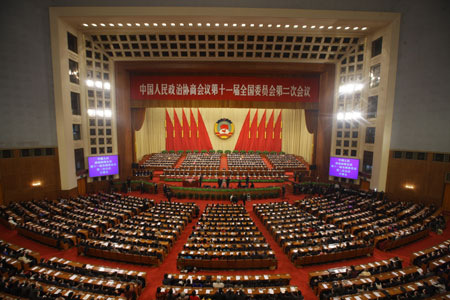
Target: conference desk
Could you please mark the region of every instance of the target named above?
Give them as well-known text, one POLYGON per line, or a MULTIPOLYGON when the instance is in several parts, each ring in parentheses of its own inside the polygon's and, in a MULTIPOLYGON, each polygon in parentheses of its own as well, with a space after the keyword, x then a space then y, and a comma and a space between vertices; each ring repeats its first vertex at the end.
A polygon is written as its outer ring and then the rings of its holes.
MULTIPOLYGON (((332 252, 324 254, 297 257, 293 262, 296 267, 312 264, 315 264, 347 259, 361 256, 368 255, 368 254, 372 255, 375 247, 365 247, 362 248, 347 250, 332 252)), ((305 248, 299 250, 305 253, 311 251, 305 248)), ((298 249, 293 249, 290 251, 297 250, 298 249)))
POLYGON ((176 282, 181 281, 184 283, 189 280, 192 280, 192 282, 200 281, 201 282, 210 282, 211 284, 219 280, 224 283, 235 285, 243 285, 244 287, 267 286, 277 286, 288 285, 290 284, 291 276, 290 274, 273 274, 251 275, 208 275, 210 276, 202 275, 171 274, 166 274, 168 279, 176 282))
POLYGON ((433 271, 438 268, 448 265, 450 262, 450 254, 449 254, 445 256, 434 260, 429 263, 429 268, 432 272, 433 271))
MULTIPOLYGON (((346 266, 342 267, 335 268, 319 271, 309 272, 309 281, 311 282, 317 278, 321 277, 326 278, 332 276, 336 278, 340 275, 344 276, 351 268, 351 266, 346 266)), ((362 264, 354 266, 356 271, 361 272, 364 270, 372 270, 376 268, 384 267, 388 267, 392 261, 396 262, 394 261, 400 262, 400 269, 402 261, 401 259, 396 260, 392 259, 387 259, 389 260, 384 260, 372 262, 367 264, 362 264)))
POLYGON ((22 270, 22 262, 14 258, 9 257, 2 254, 0 254, 0 262, 2 262, 10 266, 18 271, 22 270))
MULTIPOLYGON (((252 297, 253 296, 267 295, 271 295, 283 293, 293 293, 298 292, 298 286, 287 286, 285 287, 269 287, 247 288, 232 288, 226 289, 232 291, 236 293, 241 290, 248 296, 252 297)), ((187 295, 189 295, 195 290, 198 296, 204 297, 209 295, 213 296, 218 290, 213 288, 203 288, 183 287, 179 287, 161 286, 161 292, 164 293, 171 289, 176 293, 180 293, 183 292, 187 295)))
POLYGON ((412 292, 416 290, 426 282, 430 284, 436 284, 439 278, 440 277, 434 276, 422 280, 394 287, 388 288, 382 290, 368 291, 362 293, 356 294, 349 296, 345 296, 340 299, 349 300, 368 300, 385 298, 386 296, 382 291, 391 297, 394 297, 405 293, 402 288, 407 292, 412 292))
MULTIPOLYGON (((34 231, 21 227, 17 228, 19 234, 44 244, 54 247, 59 247, 65 250, 69 249, 72 245, 63 241, 59 237, 55 238, 50 236, 44 235, 42 231, 50 233, 56 231, 44 227, 38 226, 34 224, 32 225, 27 222, 27 224, 32 226, 36 231, 34 231)), ((76 245, 76 237, 72 235, 63 233, 61 235, 67 240, 72 240, 74 245, 76 245)), ((58 230, 55 234, 60 234, 58 230)))
POLYGON ((199 187, 200 185, 200 184, 199 180, 194 179, 192 178, 188 179, 184 179, 182 182, 182 186, 185 187, 199 187))
MULTIPOLYGON (((397 277, 411 274, 418 273, 420 268, 416 266, 406 268, 378 274, 367 277, 358 277, 351 279, 345 279, 341 281, 343 288, 351 287, 355 286, 357 287, 375 282, 377 280, 384 282, 397 277)), ((332 284, 323 282, 318 284, 318 293, 319 295, 325 291, 332 289, 332 284)))
POLYGON ((33 251, 29 249, 24 248, 14 244, 1 240, 0 241, 0 245, 5 246, 6 248, 11 250, 15 252, 20 252, 24 249, 27 253, 27 255, 32 256, 38 263, 40 260, 40 253, 33 251))
POLYGON ((117 268, 113 268, 105 266, 101 266, 88 264, 67 260, 63 258, 52 257, 47 261, 61 265, 67 266, 84 271, 85 270, 91 271, 98 274, 102 274, 104 276, 108 276, 112 274, 116 274, 120 277, 125 277, 138 278, 142 283, 145 288, 147 273, 142 271, 129 270, 117 268))
POLYGON ((224 269, 268 269, 273 270, 277 268, 277 260, 275 259, 273 251, 264 251, 265 254, 273 257, 271 258, 257 259, 253 259, 248 255, 251 255, 250 251, 226 251, 222 252, 216 251, 186 251, 184 250, 180 252, 180 256, 203 256, 206 258, 189 258, 179 257, 177 261, 177 268, 181 270, 187 267, 195 267, 198 269, 211 269, 215 270, 224 269))
MULTIPOLYGON (((393 235, 393 233, 389 233, 375 238, 375 244, 377 248, 384 251, 389 250, 405 245, 423 238, 429 235, 430 229, 426 229, 410 234, 409 234, 398 239, 392 239, 393 235)), ((417 224, 412 226, 417 228, 419 225, 417 224)))
POLYGON ((425 257, 429 254, 435 251, 441 250, 448 251, 450 250, 450 240, 446 240, 440 244, 423 250, 412 253, 410 259, 410 263, 412 264, 416 264, 416 260, 419 260, 425 257))

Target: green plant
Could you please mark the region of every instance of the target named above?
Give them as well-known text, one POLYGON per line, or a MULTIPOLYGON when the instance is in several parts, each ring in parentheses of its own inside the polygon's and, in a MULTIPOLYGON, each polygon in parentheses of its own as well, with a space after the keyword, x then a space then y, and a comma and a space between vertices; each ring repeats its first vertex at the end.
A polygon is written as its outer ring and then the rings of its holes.
POLYGON ((233 150, 233 153, 239 153, 239 151, 237 150, 233 150))
POLYGON ((199 150, 193 150, 193 153, 199 153, 199 150))
POLYGON ((223 150, 217 150, 216 152, 220 154, 224 153, 223 152, 223 150))
POLYGON ((169 152, 166 150, 164 150, 160 153, 164 153, 164 154, 169 152))
POLYGON ((216 152, 214 151, 216 150, 212 149, 208 151, 210 152, 208 153, 214 154, 216 152))
POLYGON ((182 154, 185 152, 182 150, 178 150, 177 153, 182 154))
POLYGON ((226 149, 225 154, 230 154, 231 152, 231 150, 227 150, 226 149))
POLYGON ((201 150, 201 153, 207 153, 209 151, 205 150, 201 150))

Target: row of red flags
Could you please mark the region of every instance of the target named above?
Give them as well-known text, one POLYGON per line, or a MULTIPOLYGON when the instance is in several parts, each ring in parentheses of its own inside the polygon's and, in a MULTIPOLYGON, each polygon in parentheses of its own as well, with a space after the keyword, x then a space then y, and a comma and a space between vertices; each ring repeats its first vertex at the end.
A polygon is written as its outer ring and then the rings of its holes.
MULTIPOLYGON (((175 110, 173 110, 173 122, 171 118, 166 108, 166 118, 165 122, 166 132, 166 150, 200 150, 213 150, 209 136, 200 111, 197 108, 197 122, 196 122, 192 111, 190 108, 190 125, 188 121, 184 110, 182 110, 182 125, 175 110)), ((247 151, 251 150, 268 151, 273 151, 280 152, 282 145, 282 123, 281 110, 278 116, 276 122, 274 122, 274 110, 266 123, 266 109, 259 123, 258 122, 258 112, 257 110, 250 124, 250 110, 249 110, 241 130, 234 150, 243 150, 247 151)))

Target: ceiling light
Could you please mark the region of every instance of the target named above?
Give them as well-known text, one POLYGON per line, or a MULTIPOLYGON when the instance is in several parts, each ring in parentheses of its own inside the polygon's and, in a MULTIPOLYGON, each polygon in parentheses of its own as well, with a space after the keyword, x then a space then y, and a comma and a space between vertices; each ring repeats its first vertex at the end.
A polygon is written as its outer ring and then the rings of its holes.
POLYGON ((168 25, 165 23, 160 24, 164 27, 166 27, 168 25))
POLYGON ((347 26, 343 29, 347 30, 350 29, 350 28, 351 27, 347 26))
POLYGON ((179 23, 180 28, 181 27, 184 27, 184 23, 179 23))
POLYGON ((302 28, 305 29, 307 28, 307 25, 303 25, 302 28))
POLYGON ((299 25, 294 25, 293 28, 295 28, 295 29, 299 27, 299 25))
POLYGON ((97 27, 97 24, 94 23, 90 24, 94 27, 97 27))
POLYGON ((94 117, 96 113, 95 110, 96 109, 88 109, 87 112, 89 117, 94 117))
POLYGON ((197 26, 201 27, 202 25, 202 23, 198 23, 197 26))
POLYGON ((272 28, 272 24, 271 24, 266 25, 270 28, 271 26, 272 28))
POLYGON ((219 23, 215 23, 215 26, 218 27, 221 25, 219 23))
POLYGON ((259 27, 263 27, 265 25, 263 24, 259 24, 259 27))
POLYGON ((140 27, 140 23, 136 23, 134 24, 138 27, 140 27))
POLYGON ((211 24, 210 23, 206 23, 206 26, 209 27, 210 27, 211 24))
POLYGON ((235 23, 232 24, 233 27, 237 27, 237 24, 235 23))
POLYGON ((102 88, 102 82, 100 81, 96 81, 95 84, 96 87, 98 88, 102 88))
POLYGON ((187 25, 192 27, 193 25, 193 23, 187 23, 189 24, 187 25))
POLYGON ((104 111, 102 110, 96 110, 96 115, 102 117, 104 116, 104 111))
POLYGON ((364 85, 361 83, 348 83, 350 84, 341 85, 339 88, 339 93, 342 94, 350 94, 356 91, 360 91, 362 90, 364 85))
POLYGON ((104 116, 107 118, 111 118, 112 116, 112 111, 110 109, 106 109, 104 112, 104 116))
POLYGON ((246 24, 244 23, 241 24, 242 27, 246 27, 246 24))
POLYGON ((100 22, 100 26, 105 27, 106 25, 107 24, 101 23, 100 22))
POLYGON ((254 27, 256 25, 252 23, 251 25, 250 23, 250 27, 254 27))
POLYGON ((224 23, 224 27, 228 27, 228 23, 224 23))
POLYGON ((110 28, 111 27, 114 27, 116 25, 112 23, 109 23, 110 28))
POLYGON ((41 182, 39 181, 34 181, 36 182, 32 182, 32 186, 41 186, 41 182))
POLYGON ((156 27, 159 25, 157 23, 153 23, 153 26, 156 27))
POLYGON ((279 28, 282 26, 279 24, 277 24, 276 27, 279 28))
POLYGON ((358 30, 360 28, 358 27, 354 27, 353 30, 358 30))
POLYGON ((130 23, 125 24, 130 27, 133 25, 130 23))
POLYGON ((91 79, 87 80, 86 81, 86 85, 89 87, 93 87, 94 85, 94 84, 93 80, 89 80, 91 79))
POLYGON ((313 25, 309 27, 312 29, 315 29, 316 27, 317 26, 313 25))
POLYGON ((110 90, 110 83, 109 82, 105 82, 104 85, 104 89, 109 90, 110 90))
POLYGON ((336 29, 339 30, 343 27, 340 26, 337 26, 336 29))
POLYGON ((322 24, 320 27, 319 25, 319 29, 323 29, 324 27, 322 24))
POLYGON ((344 113, 340 112, 338 113, 337 114, 337 120, 343 120, 344 118, 344 113))
POLYGON ((148 27, 149 25, 149 23, 144 23, 144 26, 148 27))
POLYGON ((404 185, 405 189, 409 189, 412 190, 416 187, 414 185, 410 184, 406 184, 404 185))
POLYGON ((88 27, 89 25, 85 23, 81 24, 85 27, 88 27))
POLYGON ((285 28, 289 28, 290 26, 291 25, 287 24, 286 23, 285 28))
POLYGON ((175 23, 173 23, 169 24, 173 27, 175 26, 175 23))
POLYGON ((367 27, 362 27, 361 30, 367 30, 367 27))
POLYGON ((116 24, 120 27, 122 27, 124 25, 121 23, 116 24))
POLYGON ((334 27, 332 26, 328 26, 328 29, 332 29, 334 27))

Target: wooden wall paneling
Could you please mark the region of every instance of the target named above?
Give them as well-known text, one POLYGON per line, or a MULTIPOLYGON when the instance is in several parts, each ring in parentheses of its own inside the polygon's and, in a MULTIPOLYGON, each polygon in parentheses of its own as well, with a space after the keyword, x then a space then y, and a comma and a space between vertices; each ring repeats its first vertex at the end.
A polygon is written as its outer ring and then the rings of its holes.
POLYGON ((86 177, 81 178, 77 179, 77 189, 78 195, 85 195, 86 193, 86 184, 87 180, 86 177))
POLYGON ((445 215, 450 215, 450 183, 446 183, 445 186, 444 191, 444 195, 443 200, 442 209, 445 215))

